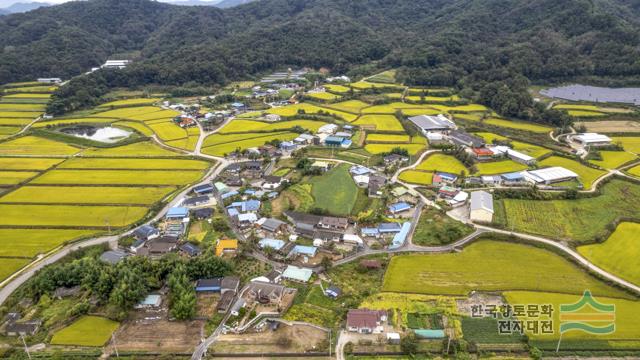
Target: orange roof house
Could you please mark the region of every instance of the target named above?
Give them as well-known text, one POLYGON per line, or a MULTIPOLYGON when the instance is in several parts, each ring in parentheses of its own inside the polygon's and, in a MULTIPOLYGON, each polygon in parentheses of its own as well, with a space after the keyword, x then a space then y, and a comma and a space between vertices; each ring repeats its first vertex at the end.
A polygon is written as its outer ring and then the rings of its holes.
POLYGON ((238 247, 238 240, 232 239, 221 239, 217 242, 215 251, 216 255, 217 256, 222 256, 224 253, 233 252, 237 251, 238 247))

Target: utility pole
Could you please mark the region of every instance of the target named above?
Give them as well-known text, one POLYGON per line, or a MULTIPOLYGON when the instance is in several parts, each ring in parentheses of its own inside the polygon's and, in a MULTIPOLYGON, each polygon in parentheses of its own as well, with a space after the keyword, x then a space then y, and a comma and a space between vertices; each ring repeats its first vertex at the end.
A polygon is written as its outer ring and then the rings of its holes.
POLYGON ((30 352, 29 351, 25 340, 23 335, 21 333, 20 337, 23 343, 25 351, 28 356, 29 359, 31 360, 30 352))

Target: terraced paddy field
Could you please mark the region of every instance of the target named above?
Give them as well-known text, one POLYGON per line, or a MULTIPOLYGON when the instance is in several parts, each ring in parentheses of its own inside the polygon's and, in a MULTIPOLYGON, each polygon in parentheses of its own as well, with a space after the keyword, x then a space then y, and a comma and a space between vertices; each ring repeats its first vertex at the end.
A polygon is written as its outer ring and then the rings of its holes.
POLYGON ((522 130, 537 133, 548 133, 553 130, 552 128, 545 126, 532 123, 515 121, 497 118, 490 118, 483 121, 486 124, 502 127, 514 129, 518 130, 522 130))
POLYGON ((336 110, 326 107, 320 107, 312 104, 304 103, 300 103, 293 105, 270 109, 266 111, 267 113, 274 114, 287 117, 293 117, 301 113, 312 114, 324 113, 333 115, 350 122, 355 120, 357 117, 357 115, 341 111, 336 110))
POLYGON ((335 215, 349 215, 353 208, 357 197, 358 189, 349 173, 349 165, 341 164, 323 175, 319 177, 313 178, 310 182, 312 186, 311 194, 315 200, 313 206, 327 211, 335 215))
POLYGON ((203 176, 204 172, 195 170, 176 171, 170 170, 146 170, 142 171, 122 170, 52 170, 35 179, 29 184, 84 185, 185 185, 194 182, 203 176))
POLYGON ((4 262, 7 257, 20 257, 31 258, 41 253, 45 253, 61 245, 81 238, 88 237, 98 234, 100 231, 92 230, 64 229, 0 229, 0 261, 4 262))
POLYGON ((28 155, 51 156, 66 156, 78 153, 80 149, 66 144, 34 136, 26 136, 0 143, 0 155, 28 155))
POLYGON ((582 183, 585 189, 590 189, 596 179, 605 174, 606 172, 602 170, 592 168, 584 165, 574 160, 562 157, 552 156, 539 162, 540 168, 546 167, 559 166, 570 170, 576 173, 579 177, 580 182, 582 183))
POLYGON ((640 219, 640 207, 637 206, 637 202, 640 197, 640 185, 618 179, 613 179, 602 187, 602 195, 574 200, 562 200, 542 201, 511 199, 499 200, 495 202, 496 210, 494 221, 516 231, 542 235, 554 239, 565 239, 576 242, 580 242, 592 240, 597 237, 603 237, 607 234, 606 229, 607 225, 619 217, 640 219))
POLYGON ((2 98, 5 99, 43 99, 47 100, 49 99, 51 95, 50 94, 34 93, 17 93, 15 94, 11 94, 3 95, 2 98))
POLYGON ((66 161, 56 168, 61 169, 121 169, 144 170, 203 170, 212 165, 208 162, 199 160, 181 159, 120 159, 98 158, 83 158, 75 157, 66 161))
POLYGON ((258 121, 244 120, 233 120, 217 132, 221 134, 236 133, 246 133, 256 131, 264 132, 289 130, 295 127, 301 127, 315 133, 322 126, 326 124, 326 122, 309 120, 301 120, 283 121, 274 123, 258 121))
POLYGON ((349 100, 340 102, 327 105, 327 107, 338 110, 351 113, 358 114, 365 108, 371 106, 371 105, 365 102, 358 100, 349 100))
POLYGON ((51 344, 56 345, 70 345, 96 347, 100 347, 106 344, 110 339, 113 332, 119 327, 119 323, 105 318, 94 316, 83 316, 70 325, 55 333, 51 340, 51 344))
POLYGON ((487 132, 480 132, 474 134, 483 138, 487 144, 492 144, 494 140, 503 141, 509 141, 513 149, 517 151, 521 152, 535 158, 539 158, 552 152, 552 150, 539 146, 510 139, 510 138, 496 134, 487 132))
POLYGON ((16 118, 8 117, 10 118, 0 117, 0 125, 4 126, 8 125, 25 126, 27 125, 33 121, 33 119, 27 118, 16 118))
POLYGON ((617 228, 605 242, 591 245, 587 245, 578 247, 578 252, 596 265, 611 273, 635 284, 640 283, 640 263, 636 260, 640 259, 640 223, 623 222, 619 224, 617 228))
POLYGON ((19 111, 36 112, 41 113, 45 111, 46 105, 42 104, 26 104, 8 103, 10 104, 4 103, 0 103, 0 112, 9 111, 19 111))
POLYGON ((468 172, 465 166, 457 159, 453 156, 444 154, 437 153, 430 155, 421 162, 421 163, 416 166, 416 170, 420 170, 434 172, 438 171, 441 172, 445 172, 458 175, 462 173, 467 174, 468 172))
POLYGON ((176 186, 158 187, 114 187, 92 186, 88 187, 76 186, 71 187, 59 186, 24 186, 16 190, 0 197, 0 203, 33 203, 44 204, 48 203, 55 204, 126 204, 149 205, 157 202, 170 193, 176 190, 176 186))
POLYGON ((399 144, 390 143, 386 144, 379 144, 369 144, 365 145, 364 149, 368 152, 375 155, 376 154, 388 153, 395 148, 399 148, 406 149, 410 155, 415 155, 422 150, 426 148, 426 145, 422 144, 405 144, 407 143, 399 144))
MULTIPOLYGON (((167 114, 174 114, 174 116, 180 115, 177 111, 169 110, 164 110, 161 108, 153 106, 141 106, 139 107, 132 107, 122 108, 104 111, 96 114, 92 115, 92 117, 100 117, 113 118, 126 119, 143 120, 139 116, 147 116, 151 114, 157 119, 165 117, 171 117, 171 115, 164 115, 167 114)), ((150 118, 145 120, 152 119, 150 118)))
POLYGON ((106 103, 99 105, 99 107, 103 108, 116 107, 137 106, 146 105, 150 105, 157 102, 162 99, 156 98, 135 98, 133 99, 128 99, 118 100, 106 103))
POLYGON ((408 135, 386 134, 377 134, 368 134, 366 137, 366 142, 369 143, 408 143, 411 141, 411 137, 408 135))
POLYGON ((400 85, 385 83, 376 83, 364 81, 360 81, 353 83, 349 84, 349 86, 355 89, 362 90, 375 88, 384 89, 382 88, 395 89, 404 89, 404 87, 400 85))
POLYGON ((465 247, 460 253, 399 255, 392 258, 383 280, 383 291, 441 295, 466 295, 473 291, 504 291, 515 290, 544 291, 573 294, 581 294, 586 289, 590 289, 595 295, 619 297, 626 297, 626 293, 602 283, 569 261, 549 251, 526 245, 488 240, 482 240, 465 247))
POLYGON ((166 149, 158 146, 151 142, 147 141, 145 142, 137 142, 132 144, 110 148, 103 148, 99 149, 97 148, 87 149, 82 152, 83 157, 114 157, 118 158, 125 157, 141 157, 145 158, 158 157, 169 158, 182 157, 186 156, 184 154, 166 149))
POLYGON ((270 141, 275 140, 286 141, 295 139, 298 135, 297 133, 287 132, 282 132, 278 133, 258 133, 236 134, 228 135, 214 134, 206 138, 203 143, 202 152, 209 155, 220 156, 231 153, 237 150, 243 150, 248 148, 261 146, 270 141))
POLYGON ((113 123, 113 125, 121 127, 126 127, 132 129, 133 129, 144 135, 149 137, 153 135, 153 130, 152 130, 147 126, 141 123, 134 121, 119 121, 115 123, 113 123))
POLYGON ((445 97, 433 96, 417 96, 413 95, 411 96, 407 96, 405 100, 417 102, 421 102, 423 101, 428 103, 431 102, 436 103, 457 102, 461 100, 460 96, 454 95, 445 97))
POLYGON ((640 155, 640 137, 632 136, 630 137, 613 137, 612 139, 614 143, 621 143, 625 151, 631 152, 637 155, 640 155))
MULTIPOLYGON (((604 345, 622 350, 626 347, 625 343, 637 348, 640 331, 640 324, 637 320, 637 314, 640 309, 640 302, 629 299, 613 298, 593 293, 595 299, 598 303, 615 305, 615 333, 609 334, 595 335, 580 331, 564 332, 560 349, 589 348, 588 340, 594 341, 596 348, 602 349, 604 345), (571 341, 576 339, 576 343, 571 341)), ((530 338, 534 340, 533 345, 536 346, 537 341, 552 340, 552 344, 549 344, 543 348, 555 350, 559 336, 560 312, 560 304, 574 304, 580 302, 581 296, 567 294, 544 292, 518 291, 510 291, 503 294, 509 304, 553 304, 555 311, 553 312, 554 334, 547 335, 527 333, 530 338)), ((603 326, 607 323, 597 323, 590 322, 596 326, 603 326)), ((590 311, 589 307, 577 313, 584 313, 590 311)))
POLYGON ((38 172, 19 171, 4 171, 0 170, 0 186, 16 185, 38 175, 38 172))
POLYGON ((66 118, 36 122, 33 126, 35 128, 43 128, 59 126, 85 123, 88 124, 110 124, 114 122, 118 121, 118 119, 112 118, 88 117, 80 117, 78 118, 66 118))
POLYGON ((337 93, 341 93, 342 94, 346 93, 350 91, 350 88, 346 86, 335 84, 326 84, 322 86, 324 86, 326 90, 337 93))
POLYGON ((0 157, 0 169, 5 170, 45 170, 51 167, 64 161, 64 159, 56 158, 29 158, 13 157, 15 158, 7 157, 0 157))
POLYGON ((406 170, 399 174, 398 179, 405 182, 422 185, 431 185, 432 181, 433 173, 429 172, 420 171, 412 170, 406 170))
POLYGON ((475 166, 477 170, 476 175, 493 175, 506 173, 520 171, 528 169, 528 166, 511 160, 502 160, 498 161, 477 163, 475 166))
POLYGON ((4 110, 0 110, 0 118, 24 118, 32 120, 35 119, 42 114, 42 111, 16 111, 4 110))
POLYGON ((363 115, 352 123, 355 125, 366 128, 370 128, 379 131, 392 131, 403 132, 404 130, 402 125, 394 115, 363 115))
POLYGON ((62 226, 81 227, 98 227, 102 228, 127 226, 139 220, 144 217, 148 210, 146 207, 134 206, 81 206, 59 205, 18 205, 0 204, 0 210, 4 214, 0 220, 0 225, 5 226, 31 226, 54 227, 62 226))
POLYGON ((600 154, 603 160, 589 160, 589 162, 593 164, 601 167, 605 169, 615 169, 625 164, 638 159, 638 157, 632 153, 621 151, 600 151, 600 154))
POLYGON ((343 97, 329 92, 317 92, 313 93, 308 93, 304 95, 306 96, 316 100, 325 101, 333 101, 338 100, 343 97))

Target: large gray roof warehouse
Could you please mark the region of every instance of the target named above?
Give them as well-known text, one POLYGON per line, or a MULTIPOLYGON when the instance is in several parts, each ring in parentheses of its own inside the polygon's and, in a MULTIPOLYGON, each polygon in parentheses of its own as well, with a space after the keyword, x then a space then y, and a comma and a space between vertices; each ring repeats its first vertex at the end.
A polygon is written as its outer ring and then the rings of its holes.
POLYGON ((455 129, 455 124, 450 120, 443 115, 441 114, 436 116, 424 115, 415 116, 408 119, 413 123, 425 133, 431 131, 439 131, 455 129))

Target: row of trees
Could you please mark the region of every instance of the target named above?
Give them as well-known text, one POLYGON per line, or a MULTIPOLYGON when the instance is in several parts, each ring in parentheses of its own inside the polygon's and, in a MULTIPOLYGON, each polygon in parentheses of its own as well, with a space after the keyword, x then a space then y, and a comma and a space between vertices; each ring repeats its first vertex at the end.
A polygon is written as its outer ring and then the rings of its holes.
POLYGON ((50 296, 57 288, 79 286, 107 306, 109 316, 118 320, 123 319, 128 311, 152 290, 161 288, 165 282, 170 286, 170 307, 173 316, 179 319, 190 319, 195 313, 195 294, 192 282, 197 279, 224 276, 233 270, 231 264, 216 256, 210 251, 196 258, 186 259, 174 254, 168 254, 156 262, 144 257, 129 257, 113 266, 100 260, 97 254, 49 266, 40 271, 30 282, 23 295, 37 300, 44 296, 50 296))

